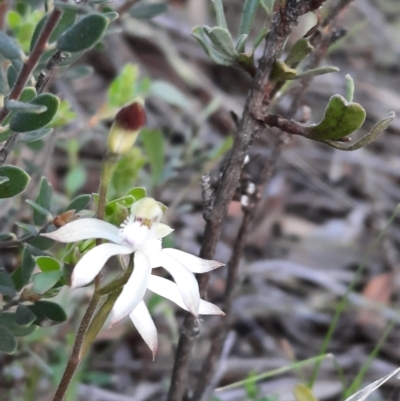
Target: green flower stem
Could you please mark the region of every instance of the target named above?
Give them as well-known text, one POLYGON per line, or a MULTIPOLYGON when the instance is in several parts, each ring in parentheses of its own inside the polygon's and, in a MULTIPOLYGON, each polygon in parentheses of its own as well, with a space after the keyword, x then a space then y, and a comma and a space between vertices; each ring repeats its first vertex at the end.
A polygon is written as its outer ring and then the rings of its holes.
POLYGON ((87 330, 89 326, 96 309, 100 301, 101 297, 94 293, 79 327, 73 348, 72 352, 69 359, 65 370, 59 385, 52 401, 62 401, 68 388, 70 383, 77 368, 81 360, 80 354, 87 330))
POLYGON ((108 284, 103 287, 97 289, 96 291, 97 295, 102 296, 107 295, 117 290, 122 287, 126 283, 132 272, 132 268, 128 268, 123 274, 122 276, 118 278, 114 281, 108 284))
MULTIPOLYGON (((86 353, 98 332, 101 328, 101 319, 104 319, 103 324, 107 317, 115 300, 114 297, 119 295, 118 290, 112 293, 105 302, 95 317, 93 317, 100 302, 102 296, 96 291, 100 285, 100 274, 95 279, 95 291, 91 299, 87 309, 79 327, 73 348, 61 381, 54 396, 53 401, 62 401, 79 364, 83 357, 86 353)), ((97 211, 97 217, 104 220, 107 192, 114 169, 114 167, 119 158, 117 154, 107 153, 103 163, 102 171, 100 180, 99 199, 97 211)), ((96 240, 97 245, 101 244, 101 240, 96 240)))
POLYGON ((107 299, 102 305, 95 316, 93 318, 88 328, 84 337, 82 346, 80 350, 79 357, 80 361, 84 357, 103 326, 110 313, 115 302, 120 294, 122 290, 122 285, 116 290, 109 294, 107 299))
POLYGON ((107 152, 103 165, 102 170, 100 184, 98 205, 97 212, 97 218, 102 220, 104 219, 106 202, 107 192, 114 170, 114 168, 119 159, 119 155, 107 152))

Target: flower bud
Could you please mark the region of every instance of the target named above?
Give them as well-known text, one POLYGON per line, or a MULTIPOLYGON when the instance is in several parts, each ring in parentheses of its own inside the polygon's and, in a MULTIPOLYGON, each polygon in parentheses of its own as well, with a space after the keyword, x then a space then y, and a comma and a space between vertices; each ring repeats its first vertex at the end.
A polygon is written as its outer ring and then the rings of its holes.
POLYGON ((143 102, 139 100, 137 100, 132 103, 122 108, 116 115, 114 123, 112 124, 108 138, 107 147, 111 153, 122 155, 127 154, 131 149, 137 138, 141 128, 146 124, 146 115, 143 102))
POLYGON ((149 197, 145 197, 133 203, 131 207, 131 215, 135 217, 137 222, 138 220, 150 228, 154 223, 158 223, 161 219, 163 212, 158 202, 153 199, 149 197))

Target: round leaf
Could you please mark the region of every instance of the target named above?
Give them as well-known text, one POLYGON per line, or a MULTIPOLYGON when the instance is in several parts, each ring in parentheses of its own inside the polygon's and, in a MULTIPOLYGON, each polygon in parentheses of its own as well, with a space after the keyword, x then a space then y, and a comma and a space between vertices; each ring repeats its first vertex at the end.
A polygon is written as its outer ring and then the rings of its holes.
POLYGON ((68 318, 65 312, 61 306, 55 303, 47 301, 39 301, 29 307, 36 316, 37 318, 34 324, 42 326, 49 325, 50 320, 50 325, 52 324, 64 322, 68 318))
POLYGON ((34 291, 38 294, 43 294, 47 291, 51 289, 58 282, 62 275, 62 272, 58 270, 59 271, 49 271, 41 273, 35 274, 33 277, 33 287, 34 291))
POLYGON ((0 351, 1 351, 8 354, 13 354, 17 348, 18 345, 17 340, 10 330, 6 327, 4 325, 0 325, 0 351))
POLYGON ((8 198, 13 197, 23 192, 28 184, 30 178, 28 174, 22 169, 18 167, 6 165, 7 166, 0 166, 0 176, 8 178, 8 181, 4 182, 0 185, 0 198, 8 198))
POLYGON ((36 316, 35 315, 28 306, 23 305, 19 305, 16 312, 15 317, 15 321, 17 325, 22 326, 29 326, 36 320, 36 316))
POLYGON ((36 326, 32 325, 31 325, 27 327, 17 325, 15 321, 15 313, 2 313, 0 316, 0 326, 2 325, 6 327, 16 336, 26 336, 34 332, 37 328, 36 326))
POLYGON ((0 54, 5 58, 9 60, 17 59, 21 58, 21 50, 15 40, 11 38, 3 32, 0 31, 0 54))
POLYGON ((352 102, 347 102, 341 95, 335 95, 331 97, 325 112, 324 119, 318 124, 311 127, 310 134, 310 139, 321 140, 337 140, 347 136, 361 127, 365 120, 366 112, 360 104, 352 102))
POLYGON ((11 119, 10 124, 10 129, 16 132, 28 132, 39 129, 44 127, 51 122, 57 111, 58 110, 59 100, 55 95, 47 93, 37 96, 36 98, 29 102, 29 104, 40 105, 46 106, 47 110, 40 114, 35 114, 20 112, 16 113, 11 119))
POLYGON ((62 51, 66 51, 72 53, 84 51, 94 46, 102 37, 109 23, 107 17, 99 14, 93 14, 84 18, 63 33, 58 39, 57 44, 57 48, 62 51))

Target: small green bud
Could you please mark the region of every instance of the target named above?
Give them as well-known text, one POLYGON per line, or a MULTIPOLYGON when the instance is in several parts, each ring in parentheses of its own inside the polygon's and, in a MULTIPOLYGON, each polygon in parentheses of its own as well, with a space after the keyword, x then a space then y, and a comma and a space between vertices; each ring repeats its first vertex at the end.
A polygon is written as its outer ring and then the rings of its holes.
POLYGON ((112 124, 108 138, 107 147, 111 153, 122 155, 127 154, 131 149, 137 138, 141 128, 146 124, 146 115, 143 103, 143 101, 137 100, 132 103, 122 108, 116 115, 114 123, 112 124))

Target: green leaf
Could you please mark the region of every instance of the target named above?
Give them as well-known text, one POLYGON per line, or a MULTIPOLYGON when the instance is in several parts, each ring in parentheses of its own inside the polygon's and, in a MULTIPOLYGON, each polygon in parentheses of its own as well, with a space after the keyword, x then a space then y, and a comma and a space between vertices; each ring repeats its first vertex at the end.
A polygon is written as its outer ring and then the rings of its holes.
POLYGON ((6 165, 4 166, 0 166, 0 176, 8 178, 8 181, 0 185, 0 198, 8 198, 13 197, 23 192, 27 186, 29 182, 30 178, 28 174, 24 170, 20 168, 15 166, 6 165))
POLYGON ((15 288, 14 283, 10 275, 7 271, 2 268, 0 271, 0 294, 2 294, 6 296, 13 297, 15 294, 15 288))
POLYGON ((204 31, 211 41, 212 43, 219 52, 230 58, 235 59, 238 55, 238 54, 233 44, 233 40, 230 32, 226 29, 219 27, 215 27, 211 28, 207 26, 203 26, 204 31))
POLYGON ((96 45, 102 37, 107 27, 109 22, 107 18, 100 14, 91 14, 82 19, 63 33, 57 40, 57 48, 62 51, 72 52, 70 53, 80 52, 87 50, 96 45))
POLYGON ((170 104, 181 108, 185 110, 190 109, 190 102, 186 95, 174 86, 169 83, 165 81, 154 81, 151 85, 150 89, 149 94, 157 97, 170 104))
POLYGON ((212 46, 208 41, 207 36, 203 28, 199 26, 192 29, 192 35, 199 43, 210 58, 216 63, 220 65, 224 65, 229 66, 236 64, 236 59, 231 57, 227 57, 226 55, 221 53, 212 46))
POLYGON ((314 49, 307 38, 301 38, 293 45, 291 49, 284 62, 291 68, 294 68, 311 53, 314 49))
POLYGON ((211 0, 214 6, 215 12, 216 13, 217 25, 222 28, 227 29, 227 25, 225 17, 225 15, 223 7, 222 0, 211 0))
POLYGON ((36 89, 33 87, 26 87, 23 91, 19 99, 19 101, 24 102, 26 103, 31 101, 37 96, 36 89))
POLYGON ((119 75, 114 79, 109 88, 108 93, 108 102, 110 106, 115 107, 121 107, 131 102, 135 96, 135 88, 137 80, 139 73, 138 66, 131 64, 126 64, 119 75))
POLYGON ((267 14, 270 15, 272 14, 275 2, 275 0, 261 0, 261 5, 264 9, 267 14))
POLYGON ((14 30, 22 23, 22 19, 20 15, 20 14, 13 10, 9 10, 7 16, 7 22, 10 28, 14 30))
POLYGON ((347 136, 362 126, 365 120, 366 113, 363 107, 359 103, 347 102, 341 95, 335 95, 331 97, 325 112, 325 115, 322 121, 318 124, 311 126, 309 137, 316 140, 338 140, 347 136))
MULTIPOLYGON (((74 9, 68 8, 63 12, 62 16, 52 34, 49 40, 49 43, 54 43, 63 32, 71 26, 73 25, 76 19, 76 16, 79 9, 74 9)), ((40 34, 48 19, 48 16, 44 16, 37 24, 33 33, 30 45, 30 50, 32 51, 38 39, 40 34)))
POLYGON ((146 153, 149 158, 150 163, 152 171, 151 182, 152 180, 152 185, 157 185, 161 183, 164 167, 164 155, 165 139, 163 133, 159 130, 155 130, 143 129, 141 135, 142 142, 146 153))
POLYGON ((42 272, 59 271, 61 270, 61 263, 56 259, 52 257, 48 256, 40 256, 35 259, 36 264, 40 269, 42 272))
POLYGON ((20 267, 12 273, 11 277, 17 290, 20 291, 25 285, 29 283, 32 274, 35 268, 36 264, 28 248, 25 246, 22 256, 22 261, 20 267))
POLYGON ((37 141, 52 133, 54 131, 53 128, 44 128, 36 130, 27 132, 22 135, 19 136, 19 142, 32 142, 37 141))
POLYGON ((51 216, 50 209, 51 209, 52 189, 51 185, 45 177, 42 177, 40 187, 39 193, 36 199, 36 203, 45 209, 45 211, 48 213, 44 214, 37 209, 34 212, 34 223, 39 226, 42 225, 46 218, 46 217, 51 216))
POLYGON ((304 71, 304 72, 296 74, 295 76, 291 76, 285 79, 293 80, 292 79, 296 80, 301 79, 307 77, 311 77, 328 74, 328 73, 337 72, 339 71, 339 68, 332 66, 326 66, 324 67, 320 67, 304 71))
POLYGON ((140 3, 130 8, 129 13, 132 18, 139 19, 150 19, 162 13, 166 12, 168 8, 167 4, 163 3, 140 3))
POLYGON ((0 314, 0 325, 2 325, 8 328, 14 335, 18 337, 21 336, 26 336, 36 331, 37 327, 32 325, 27 327, 21 326, 16 324, 15 319, 15 313, 6 312, 0 314))
POLYGON ((33 287, 34 291, 38 294, 43 294, 49 290, 54 287, 62 276, 62 272, 59 270, 55 271, 51 271, 40 273, 33 275, 32 280, 33 278, 33 287))
POLYGON ((35 314, 37 318, 35 322, 36 325, 45 326, 59 323, 63 322, 68 318, 63 308, 59 305, 55 303, 47 301, 39 301, 29 307, 34 314, 35 314))
POLYGON ((17 340, 13 334, 6 326, 2 325, 0 325, 0 351, 4 353, 11 354, 12 354, 16 351, 18 344, 17 340))
POLYGON ((29 326, 36 320, 36 316, 35 315, 28 306, 23 305, 19 305, 16 312, 15 317, 15 321, 17 325, 22 326, 29 326))
POLYGON ((351 102, 353 101, 354 93, 354 82, 352 78, 348 73, 345 77, 346 81, 346 97, 345 95, 346 101, 351 102))
POLYGON ((249 33, 253 23, 255 15, 259 5, 260 1, 261 0, 246 0, 244 5, 240 23, 239 31, 239 35, 247 34, 249 33))
POLYGON ((0 185, 4 183, 9 181, 9 178, 4 176, 0 176, 0 185))
POLYGON ((296 76, 297 72, 295 69, 291 68, 282 61, 280 60, 276 60, 275 62, 270 76, 271 80, 281 80, 292 79, 296 76))
POLYGON ((39 236, 37 236, 32 239, 26 242, 28 244, 36 248, 44 251, 49 249, 50 248, 54 245, 55 241, 45 237, 39 236))
POLYGON ((68 172, 68 173, 65 179, 65 185, 67 193, 70 195, 74 194, 77 191, 85 184, 86 180, 86 171, 83 167, 79 166, 77 166, 68 172))
POLYGON ((118 19, 119 17, 119 13, 114 11, 108 11, 110 12, 106 12, 102 14, 107 17, 110 23, 118 19))
POLYGON ((31 113, 36 114, 40 114, 46 111, 47 107, 43 105, 38 105, 29 103, 25 103, 20 101, 13 100, 10 100, 6 101, 6 106, 9 111, 20 112, 31 113))
POLYGON ((6 59, 11 60, 20 59, 21 57, 21 50, 19 46, 16 41, 7 35, 3 32, 0 31, 0 55, 6 59))
MULTIPOLYGON (((52 216, 50 212, 42 207, 42 206, 33 201, 28 199, 26 202, 27 203, 34 208, 34 213, 36 213, 38 217, 38 219, 43 217, 43 223, 45 220, 50 221, 52 220, 52 216)), ((36 224, 39 225, 41 224, 36 224)))
POLYGON ((332 141, 328 140, 323 142, 330 146, 340 150, 347 151, 351 151, 356 150, 368 145, 378 137, 389 125, 395 117, 395 113, 392 111, 383 119, 378 122, 369 133, 360 139, 360 140, 353 144, 344 143, 332 141))
POLYGON ((86 208, 86 207, 89 203, 91 199, 91 195, 83 194, 85 195, 80 195, 73 199, 69 205, 65 208, 65 211, 71 210, 75 210, 75 212, 78 212, 86 208))
POLYGON ((240 35, 237 41, 236 46, 236 50, 239 54, 245 52, 245 47, 248 36, 247 34, 244 34, 240 35))
POLYGON ((39 105, 43 105, 47 107, 47 109, 44 113, 37 115, 23 112, 19 112, 14 115, 11 119, 10 124, 10 129, 16 132, 27 132, 39 129, 44 127, 49 124, 55 115, 56 115, 59 103, 59 99, 55 96, 49 93, 45 93, 37 96, 37 97, 29 102, 29 104, 39 105))
POLYGON ((147 196, 147 193, 145 188, 141 187, 137 187, 130 189, 127 193, 127 195, 132 195, 135 200, 136 201, 143 198, 147 196))
POLYGON ((17 63, 12 63, 14 64, 10 64, 7 70, 7 78, 8 86, 12 89, 18 77, 20 70, 20 69, 17 63))

